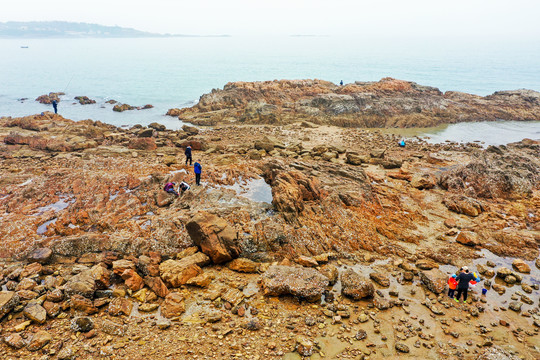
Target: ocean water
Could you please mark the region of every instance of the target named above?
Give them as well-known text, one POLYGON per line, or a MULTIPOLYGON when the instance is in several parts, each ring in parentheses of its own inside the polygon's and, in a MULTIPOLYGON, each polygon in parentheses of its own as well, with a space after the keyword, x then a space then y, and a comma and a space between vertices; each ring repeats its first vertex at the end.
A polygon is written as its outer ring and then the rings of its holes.
MULTIPOLYGON (((409 39, 403 40, 336 37, 244 37, 222 38, 62 39, 48 39, 0 40, 0 116, 23 116, 53 109, 33 101, 37 96, 54 91, 62 91, 66 93, 59 105, 59 114, 75 120, 90 119, 99 120, 119 126, 143 125, 155 121, 165 124, 169 128, 179 128, 182 124, 176 118, 163 116, 169 108, 190 106, 196 103, 201 95, 232 81, 245 81, 316 78, 334 82, 373 81, 388 76, 437 87, 443 91, 453 90, 485 95, 498 91, 525 88, 540 91, 540 42, 525 42, 490 40, 409 39), (104 103, 110 99, 136 106, 152 104, 154 109, 118 113, 112 112, 112 105, 104 103), (96 100, 97 104, 84 106, 74 103, 73 97, 84 95, 96 100)), ((519 131, 529 132, 526 123, 519 131)))

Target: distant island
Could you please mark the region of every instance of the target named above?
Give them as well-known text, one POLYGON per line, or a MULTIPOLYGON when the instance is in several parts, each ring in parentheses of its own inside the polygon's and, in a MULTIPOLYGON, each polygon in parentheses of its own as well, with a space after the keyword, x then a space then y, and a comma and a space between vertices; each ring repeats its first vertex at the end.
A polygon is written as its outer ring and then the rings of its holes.
POLYGON ((12 21, 0 23, 0 38, 122 38, 145 37, 229 37, 229 35, 198 35, 176 34, 160 34, 141 31, 135 29, 116 26, 107 26, 95 24, 58 21, 43 21, 21 22, 12 21))

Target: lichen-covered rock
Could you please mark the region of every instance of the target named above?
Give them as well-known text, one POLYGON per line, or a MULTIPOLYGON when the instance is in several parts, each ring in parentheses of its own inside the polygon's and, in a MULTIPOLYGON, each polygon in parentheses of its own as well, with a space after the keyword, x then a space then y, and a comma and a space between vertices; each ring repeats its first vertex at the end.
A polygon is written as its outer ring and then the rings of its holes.
POLYGON ((373 283, 369 280, 363 277, 357 273, 352 269, 348 269, 341 274, 342 293, 347 296, 355 300, 357 300, 368 297, 372 297, 374 293, 374 288, 373 283))
POLYGON ((285 295, 287 294, 307 299, 311 301, 315 301, 320 299, 329 281, 326 277, 314 269, 309 268, 275 265, 270 267, 262 276, 262 288, 265 295, 274 296, 285 295))

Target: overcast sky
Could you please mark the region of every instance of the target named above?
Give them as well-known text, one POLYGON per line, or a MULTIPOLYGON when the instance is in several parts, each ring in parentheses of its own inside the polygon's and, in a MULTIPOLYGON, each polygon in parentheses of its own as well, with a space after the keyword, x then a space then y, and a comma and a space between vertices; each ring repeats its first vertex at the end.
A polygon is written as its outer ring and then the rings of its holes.
POLYGON ((449 1, 429 0, 203 0, 94 0, 79 2, 71 0, 3 0, 0 9, 0 21, 61 20, 123 26, 151 32, 193 34, 281 34, 286 35, 295 34, 389 36, 456 36, 489 37, 504 36, 517 39, 540 39, 540 0, 455 0, 449 1))

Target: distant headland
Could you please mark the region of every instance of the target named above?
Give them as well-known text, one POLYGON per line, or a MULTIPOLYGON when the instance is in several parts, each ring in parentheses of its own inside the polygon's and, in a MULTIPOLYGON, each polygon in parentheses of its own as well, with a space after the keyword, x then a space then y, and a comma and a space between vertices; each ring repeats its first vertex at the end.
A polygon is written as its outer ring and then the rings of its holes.
POLYGON ((158 38, 165 37, 228 37, 231 35, 205 35, 173 34, 161 34, 146 32, 130 28, 126 28, 117 26, 107 26, 96 24, 59 21, 42 21, 20 22, 11 21, 9 22, 0 22, 0 38, 122 38, 145 37, 154 37, 158 38))

